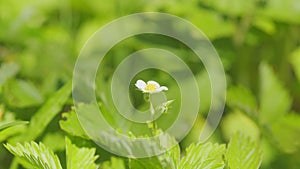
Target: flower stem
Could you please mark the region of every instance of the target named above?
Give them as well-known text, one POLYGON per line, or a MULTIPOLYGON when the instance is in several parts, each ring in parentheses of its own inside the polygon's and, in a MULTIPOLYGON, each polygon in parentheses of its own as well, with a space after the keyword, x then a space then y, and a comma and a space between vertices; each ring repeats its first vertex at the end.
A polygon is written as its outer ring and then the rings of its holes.
POLYGON ((152 128, 151 126, 152 131, 152 135, 154 136, 157 135, 157 125, 154 118, 156 117, 154 117, 155 115, 155 109, 151 100, 151 94, 149 94, 149 97, 150 111, 152 119, 151 124, 152 122, 152 128))

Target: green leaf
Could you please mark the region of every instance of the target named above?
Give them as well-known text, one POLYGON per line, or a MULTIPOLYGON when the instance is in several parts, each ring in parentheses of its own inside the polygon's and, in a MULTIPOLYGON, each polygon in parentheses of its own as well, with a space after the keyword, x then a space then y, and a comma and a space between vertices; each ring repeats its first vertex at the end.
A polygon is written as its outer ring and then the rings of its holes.
POLYGON ((0 86, 1 86, 10 78, 16 75, 19 70, 19 66, 15 63, 11 62, 12 63, 4 63, 0 68, 0 86))
POLYGON ((208 0, 206 1, 202 1, 205 3, 209 6, 210 6, 228 15, 235 16, 244 16, 247 14, 251 13, 254 8, 255 10, 255 1, 248 1, 230 0, 220 0, 216 1, 212 0, 208 0))
POLYGON ((122 159, 114 157, 111 157, 110 161, 106 161, 102 163, 101 168, 102 169, 126 169, 124 162, 122 159))
POLYGON ((2 142, 7 139, 14 136, 19 135, 25 132, 26 132, 27 127, 24 125, 14 125, 16 126, 12 126, 1 131, 0 132, 0 142, 2 142))
POLYGON ((11 121, 13 122, 0 123, 0 130, 1 130, 11 127, 11 126, 20 125, 28 124, 28 122, 26 121, 11 121))
POLYGON ((58 114, 69 97, 71 90, 72 83, 70 82, 69 82, 59 90, 51 97, 48 100, 38 111, 35 115, 31 118, 29 128, 28 126, 28 131, 19 137, 15 138, 15 141, 20 141, 25 140, 23 141, 33 140, 37 138, 44 130, 52 119, 58 114))
POLYGON ((71 108, 73 109, 69 112, 66 112, 62 114, 62 116, 64 120, 60 120, 59 123, 61 129, 74 136, 78 136, 84 138, 89 139, 85 132, 81 126, 81 125, 75 112, 74 108, 71 108))
POLYGON ((227 151, 225 155, 228 165, 231 169, 256 169, 260 166, 262 159, 261 151, 256 142, 252 142, 249 138, 242 135, 238 133, 233 136, 230 141, 228 145, 227 151))
POLYGON ((186 152, 186 156, 184 156, 180 162, 179 167, 179 169, 223 169, 225 165, 223 160, 223 156, 225 152, 225 145, 214 144, 210 143, 198 143, 196 144, 192 144, 187 148, 186 152))
POLYGON ((300 65, 299 67, 300 63, 300 47, 296 49, 292 54, 290 59, 290 63, 292 64, 295 71, 295 73, 299 81, 300 81, 300 65))
POLYGON ((294 113, 290 113, 282 118, 280 118, 278 122, 272 125, 271 129, 275 140, 275 144, 282 150, 287 153, 292 153, 300 149, 300 141, 299 137, 300 135, 300 117, 298 114, 294 113))
POLYGON ((152 168, 159 169, 163 169, 168 168, 173 169, 177 168, 179 162, 180 154, 180 149, 178 145, 177 145, 172 148, 164 153, 160 155, 146 158, 136 158, 138 159, 131 158, 129 162, 129 164, 130 168, 149 169, 154 169, 152 168))
POLYGON ((241 86, 237 86, 239 87, 234 87, 230 88, 227 92, 227 102, 230 106, 235 107, 246 113, 252 117, 257 115, 257 106, 256 99, 249 89, 246 88, 241 86))
POLYGON ((25 132, 28 126, 26 125, 25 124, 29 123, 26 121, 22 121, 16 120, 16 113, 8 110, 7 111, 4 105, 0 105, 0 142, 1 142, 8 139, 14 136, 19 135, 24 132, 25 132))
POLYGON ((245 136, 249 136, 251 139, 255 140, 259 140, 260 135, 260 131, 258 125, 246 115, 238 110, 235 111, 226 113, 225 117, 222 118, 221 126, 223 137, 227 139, 225 140, 229 140, 232 135, 238 132, 244 133, 245 136))
POLYGON ((156 108, 158 111, 159 112, 164 113, 168 113, 169 109, 170 109, 171 105, 174 101, 175 100, 169 100, 167 101, 156 107, 156 108))
POLYGON ((267 4, 265 8, 261 8, 258 13, 262 16, 266 16, 280 22, 299 24, 300 22, 300 15, 299 8, 300 2, 297 0, 283 0, 285 1, 279 0, 272 0, 265 3, 267 4))
POLYGON ((97 169, 98 167, 97 163, 96 165, 95 162, 95 161, 98 157, 95 153, 96 149, 94 148, 91 149, 87 148, 80 148, 72 144, 70 140, 66 137, 66 149, 67 165, 67 169, 83 169, 81 168, 88 169, 97 169))
POLYGON ((135 169, 133 168, 146 169, 154 169, 152 168, 159 169, 163 169, 168 167, 164 165, 166 164, 164 164, 159 160, 158 156, 154 156, 154 157, 145 158, 131 159, 130 158, 129 164, 130 168, 135 169))
POLYGON ((259 118, 261 122, 265 123, 269 123, 274 122, 278 119, 285 115, 289 110, 292 102, 289 94, 282 84, 277 78, 271 68, 271 67, 266 64, 261 64, 260 67, 260 72, 261 88, 260 95, 261 93, 260 100, 260 111, 259 118))
MULTIPOLYGON (((176 144, 175 146, 165 153, 166 157, 166 161, 167 160, 170 167, 174 168, 178 168, 178 167, 180 160, 180 148, 179 144, 176 144)), ((176 141, 175 139, 172 141, 176 141)))
POLYGON ((4 93, 7 97, 5 98, 7 102, 10 106, 19 107, 21 108, 26 107, 38 105, 42 103, 43 102, 43 98, 39 91, 38 91, 34 85, 28 82, 21 80, 10 80, 4 88, 4 93))
POLYGON ((257 15, 259 16, 255 16, 253 20, 253 26, 254 26, 261 30, 270 35, 274 34, 276 31, 276 26, 275 24, 270 18, 261 16, 262 15, 257 15))
POLYGON ((55 152, 60 151, 64 151, 65 149, 65 137, 62 132, 49 132, 43 137, 42 141, 46 146, 55 152), (55 145, 53 142, 55 139, 55 145))
POLYGON ((10 152, 23 161, 26 162, 26 167, 28 167, 36 169, 62 169, 60 162, 57 156, 49 149, 43 144, 41 143, 38 144, 34 142, 30 142, 30 143, 27 142, 23 145, 19 144, 18 142, 16 146, 9 145, 11 144, 6 144, 5 146, 10 152))
POLYGON ((149 152, 151 151, 156 152, 158 152, 162 150, 166 150, 162 154, 155 156, 151 156, 154 154, 149 154, 149 157, 143 158, 130 158, 129 160, 129 164, 130 168, 151 169, 155 168, 158 169, 173 168, 177 168, 179 162, 180 156, 180 150, 179 146, 177 142, 174 138, 169 135, 165 134, 167 135, 164 135, 164 140, 161 140, 160 143, 156 143, 152 144, 152 148, 148 145, 150 147, 146 147, 146 145, 141 144, 141 149, 139 150, 149 152), (170 145, 175 145, 169 149, 165 148, 172 146, 170 145))

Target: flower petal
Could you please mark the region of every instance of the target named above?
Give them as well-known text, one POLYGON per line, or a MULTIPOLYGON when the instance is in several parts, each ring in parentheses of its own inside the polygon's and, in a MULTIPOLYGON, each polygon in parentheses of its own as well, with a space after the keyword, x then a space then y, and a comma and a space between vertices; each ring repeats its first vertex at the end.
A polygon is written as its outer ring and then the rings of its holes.
POLYGON ((152 84, 156 86, 156 88, 159 88, 160 87, 159 83, 156 82, 152 80, 151 80, 146 83, 148 84, 152 84))
POLYGON ((168 91, 167 90, 169 89, 165 86, 161 86, 160 89, 168 91))
POLYGON ((136 87, 143 91, 144 91, 145 86, 146 88, 146 83, 142 80, 138 80, 135 85, 136 87))
POLYGON ((165 86, 162 86, 156 90, 155 93, 156 93, 160 92, 164 90, 168 90, 169 89, 165 86))

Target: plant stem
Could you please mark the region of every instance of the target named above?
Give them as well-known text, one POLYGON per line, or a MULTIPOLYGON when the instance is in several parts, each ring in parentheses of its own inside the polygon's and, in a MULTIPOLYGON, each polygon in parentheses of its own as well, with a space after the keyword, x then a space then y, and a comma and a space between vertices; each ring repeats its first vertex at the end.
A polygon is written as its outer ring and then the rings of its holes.
POLYGON ((153 127, 152 128, 152 133, 154 137, 157 133, 157 123, 156 125, 154 117, 155 113, 155 109, 152 103, 151 98, 151 94, 149 94, 149 97, 150 111, 152 119, 152 121, 151 122, 153 127))

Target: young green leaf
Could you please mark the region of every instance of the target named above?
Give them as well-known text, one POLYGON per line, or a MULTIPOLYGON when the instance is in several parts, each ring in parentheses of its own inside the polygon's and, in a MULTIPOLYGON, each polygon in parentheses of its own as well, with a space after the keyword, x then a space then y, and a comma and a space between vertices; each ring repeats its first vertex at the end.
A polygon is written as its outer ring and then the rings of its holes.
POLYGON ((192 144, 187 148, 186 153, 186 154, 182 159, 179 164, 179 169, 192 169, 190 168, 197 169, 223 169, 225 165, 223 160, 223 156, 225 152, 225 145, 221 145, 209 143, 198 143, 196 144, 192 144))
POLYGON ((13 146, 9 144, 4 145, 10 152, 23 161, 26 162, 26 167, 29 167, 35 169, 62 169, 60 162, 57 156, 49 149, 43 144, 41 143, 38 144, 34 142, 30 142, 30 143, 27 142, 23 145, 19 144, 18 142, 16 146, 13 146))
POLYGON ((289 111, 291 104, 291 98, 289 94, 284 88, 281 82, 277 78, 271 68, 271 67, 266 64, 262 64, 261 66, 260 64, 260 71, 261 89, 260 112, 259 117, 260 121, 264 123, 273 122, 280 118, 289 111))
POLYGON ((74 146, 68 138, 66 138, 66 151, 67 165, 67 169, 97 169, 99 165, 95 164, 95 160, 99 157, 95 154, 96 149, 94 148, 91 149, 87 148, 80 148, 75 145, 74 146))
POLYGON ((246 113, 252 117, 258 115, 256 114, 257 110, 257 105, 256 100, 254 96, 249 89, 246 88, 241 86, 237 86, 239 87, 233 87, 228 90, 227 95, 227 102, 230 106, 235 107, 246 113))
POLYGON ((0 142, 3 142, 4 140, 8 140, 7 139, 17 135, 19 135, 25 132, 26 132, 27 126, 23 125, 14 125, 16 126, 12 126, 7 128, 0 131, 0 142))
POLYGON ((0 68, 0 86, 1 86, 10 78, 16 75, 19 70, 19 65, 18 65, 15 63, 4 63, 0 68))
POLYGON ((171 105, 174 101, 175 100, 169 100, 165 102, 158 106, 157 107, 158 111, 162 113, 168 113, 169 109, 170 109, 171 105))
POLYGON ((277 121, 277 122, 273 124, 271 128, 272 132, 272 134, 274 137, 276 145, 282 150, 287 153, 292 153, 300 149, 300 138, 299 140, 300 133, 300 117, 298 114, 294 113, 290 113, 277 121))
POLYGON ((102 163, 101 168, 102 169, 126 169, 124 162, 122 159, 114 157, 111 157, 110 161, 106 161, 102 163))
POLYGON ((44 99, 36 87, 31 83, 27 81, 21 80, 14 80, 16 79, 8 81, 8 82, 4 87, 4 95, 9 96, 5 98, 7 103, 11 106, 21 108, 39 105, 40 104, 44 101, 44 99))
POLYGON ((0 131, 9 127, 11 127, 17 125, 21 125, 28 124, 28 122, 26 121, 11 121, 13 122, 0 123, 0 131))
POLYGON ((151 145, 153 146, 151 149, 151 146, 145 144, 141 144, 140 147, 141 147, 140 151, 145 151, 150 153, 149 157, 143 158, 130 158, 129 160, 129 164, 130 168, 153 169, 152 168, 160 169, 171 168, 169 169, 177 168, 179 162, 180 156, 180 150, 179 146, 177 142, 174 138, 169 135, 165 134, 163 137, 165 138, 159 143, 155 143, 151 145), (156 156, 152 156, 153 152, 159 152, 163 150, 165 150, 165 152, 161 154, 156 156), (169 149, 165 149, 170 146, 175 145, 169 149))
POLYGON ((60 150, 60 152, 64 151, 66 146, 65 145, 65 135, 59 131, 57 132, 50 132, 45 135, 42 140, 43 144, 44 144, 49 148, 55 152, 59 152, 60 150), (53 142, 55 139, 55 145, 53 142))
POLYGON ((16 120, 16 114, 6 109, 4 105, 1 104, 0 107, 0 142, 2 142, 5 140, 14 136, 19 135, 26 131, 26 130, 28 126, 24 124, 28 124, 28 122, 26 121, 22 121, 16 120))
POLYGON ((261 151, 256 142, 253 142, 248 138, 240 134, 235 134, 231 139, 228 145, 227 151, 225 155, 228 165, 230 169, 256 169, 260 166, 262 159, 261 151))
MULTIPOLYGON (((165 153, 167 158, 166 159, 167 163, 168 161, 169 166, 171 166, 173 168, 178 168, 178 167, 180 160, 180 148, 179 144, 177 144, 165 153)), ((172 141, 176 141, 175 139, 172 141)))
POLYGON ((290 63, 292 64, 295 71, 295 73, 299 81, 300 81, 300 65, 299 67, 300 63, 300 48, 297 48, 292 54, 290 59, 290 63))
POLYGON ((77 136, 88 139, 88 137, 85 132, 81 126, 81 125, 76 114, 74 109, 72 108, 73 109, 69 112, 66 112, 62 114, 62 116, 64 120, 60 120, 59 123, 61 129, 70 134, 74 136, 77 136))
POLYGON ((221 128, 223 136, 226 140, 229 140, 234 133, 240 132, 254 140, 259 140, 260 135, 260 131, 259 126, 244 113, 238 110, 230 112, 228 112, 223 118, 222 116, 221 128))
POLYGON ((177 145, 172 148, 164 153, 160 155, 146 158, 138 158, 136 159, 132 158, 129 160, 129 164, 130 168, 135 169, 135 168, 144 169, 154 169, 152 168, 159 169, 166 169, 164 168, 176 169, 178 165, 180 156, 180 149, 178 145, 177 145))
POLYGON ((159 169, 163 169, 168 167, 160 161, 158 156, 154 156, 152 157, 146 158, 130 159, 129 164, 130 168, 135 169, 135 168, 144 169, 154 169, 152 168, 159 169))
POLYGON ((44 130, 51 120, 58 114, 69 97, 71 90, 72 83, 70 82, 69 82, 59 90, 51 97, 49 99, 38 111, 31 119, 29 124, 28 131, 19 137, 14 139, 17 141, 26 140, 24 141, 32 140, 36 139, 44 130))

